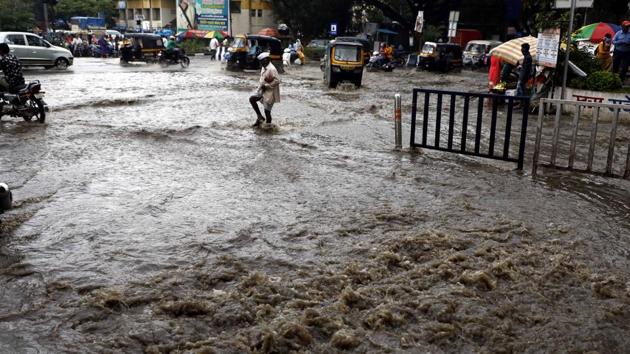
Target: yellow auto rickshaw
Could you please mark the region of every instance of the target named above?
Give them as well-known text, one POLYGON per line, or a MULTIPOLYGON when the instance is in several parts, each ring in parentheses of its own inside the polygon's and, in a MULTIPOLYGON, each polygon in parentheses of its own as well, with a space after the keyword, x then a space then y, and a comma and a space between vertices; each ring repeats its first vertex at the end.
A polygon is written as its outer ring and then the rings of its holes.
POLYGON ((361 43, 340 41, 334 40, 328 45, 324 68, 324 80, 329 88, 335 88, 341 81, 348 81, 354 84, 356 87, 360 87, 362 83, 363 71, 365 63, 365 49, 361 43))

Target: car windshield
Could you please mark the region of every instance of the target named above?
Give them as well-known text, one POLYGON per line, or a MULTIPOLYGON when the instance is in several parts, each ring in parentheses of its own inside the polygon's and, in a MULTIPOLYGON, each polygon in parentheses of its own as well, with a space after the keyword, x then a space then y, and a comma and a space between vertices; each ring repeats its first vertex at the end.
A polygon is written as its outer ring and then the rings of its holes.
POLYGON ((243 38, 235 38, 235 39, 232 45, 233 48, 244 48, 245 46, 245 39, 243 38))
POLYGON ((336 46, 334 49, 334 61, 340 61, 355 62, 359 61, 359 53, 360 51, 358 47, 352 46, 336 46))
POLYGON ((486 46, 484 44, 472 43, 468 43, 466 50, 467 51, 475 53, 484 53, 485 51, 486 46))
POLYGON ((434 53, 436 46, 432 44, 425 44, 422 49, 422 53, 426 54, 430 54, 434 53))

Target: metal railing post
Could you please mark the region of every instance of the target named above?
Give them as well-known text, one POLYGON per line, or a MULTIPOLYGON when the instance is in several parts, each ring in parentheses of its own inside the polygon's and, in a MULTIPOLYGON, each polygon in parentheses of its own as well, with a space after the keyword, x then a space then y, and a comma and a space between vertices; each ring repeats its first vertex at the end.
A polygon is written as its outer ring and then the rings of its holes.
POLYGON ((519 147, 518 166, 518 170, 523 170, 524 164, 524 159, 526 146, 527 132, 528 127, 529 113, 530 99, 526 98, 523 103, 523 116, 521 130, 521 135, 519 147))
POLYGON ((598 124, 600 112, 600 107, 597 107, 592 119, 591 128, 591 133, 589 149, 588 155, 587 166, 587 171, 592 173, 596 141, 597 136, 598 124))
POLYGON ((576 148, 579 129, 579 121, 581 117, 581 105, 576 105, 576 112, 574 117, 573 126, 572 138, 570 148, 569 163, 568 165, 569 169, 573 169, 575 161, 576 153, 576 148))
POLYGON ((606 172, 607 175, 612 175, 613 169, 614 153, 616 137, 617 129, 619 118, 621 108, 617 108, 615 112, 610 135, 610 143, 608 153, 606 172))
POLYGON ((415 140, 416 130, 417 108, 417 99, 418 93, 415 89, 413 92, 412 105, 412 111, 410 139, 410 149, 415 149, 415 140))
POLYGON ((535 142, 535 147, 533 159, 532 174, 534 176, 536 176, 538 168, 540 153, 541 143, 542 137, 543 119, 545 114, 545 110, 544 110, 546 103, 545 99, 541 99, 540 103, 537 126, 535 142))
POLYGON ((402 125, 401 118, 402 120, 401 103, 401 95, 396 93, 395 98, 394 120, 395 122, 395 148, 398 150, 402 149, 402 125))
POLYGON ((550 162, 551 166, 556 166, 556 161, 558 150, 559 141, 560 123, 561 113, 562 115, 563 103, 556 103, 556 113, 554 123, 554 129, 552 141, 552 147, 551 160, 550 162))

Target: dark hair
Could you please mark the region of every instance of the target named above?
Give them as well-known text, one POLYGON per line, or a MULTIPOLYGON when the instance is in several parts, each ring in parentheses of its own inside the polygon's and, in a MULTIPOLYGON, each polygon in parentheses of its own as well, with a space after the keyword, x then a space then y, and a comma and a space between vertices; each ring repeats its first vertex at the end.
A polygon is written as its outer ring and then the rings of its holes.
POLYGON ((530 46, 529 43, 523 43, 521 47, 523 49, 528 51, 530 50, 530 46))
POLYGON ((611 34, 610 33, 606 33, 605 36, 605 38, 612 38, 611 34))
POLYGON ((0 43, 0 54, 6 54, 10 52, 10 49, 7 43, 0 43))

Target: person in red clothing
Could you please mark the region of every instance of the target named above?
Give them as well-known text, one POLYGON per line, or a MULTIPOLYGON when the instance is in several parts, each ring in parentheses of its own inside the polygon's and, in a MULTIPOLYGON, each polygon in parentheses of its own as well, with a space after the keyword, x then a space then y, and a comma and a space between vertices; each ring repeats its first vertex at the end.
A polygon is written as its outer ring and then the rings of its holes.
POLYGON ((491 56, 491 62, 488 77, 489 81, 488 86, 490 92, 500 81, 501 68, 502 62, 500 58, 496 56, 491 56))

